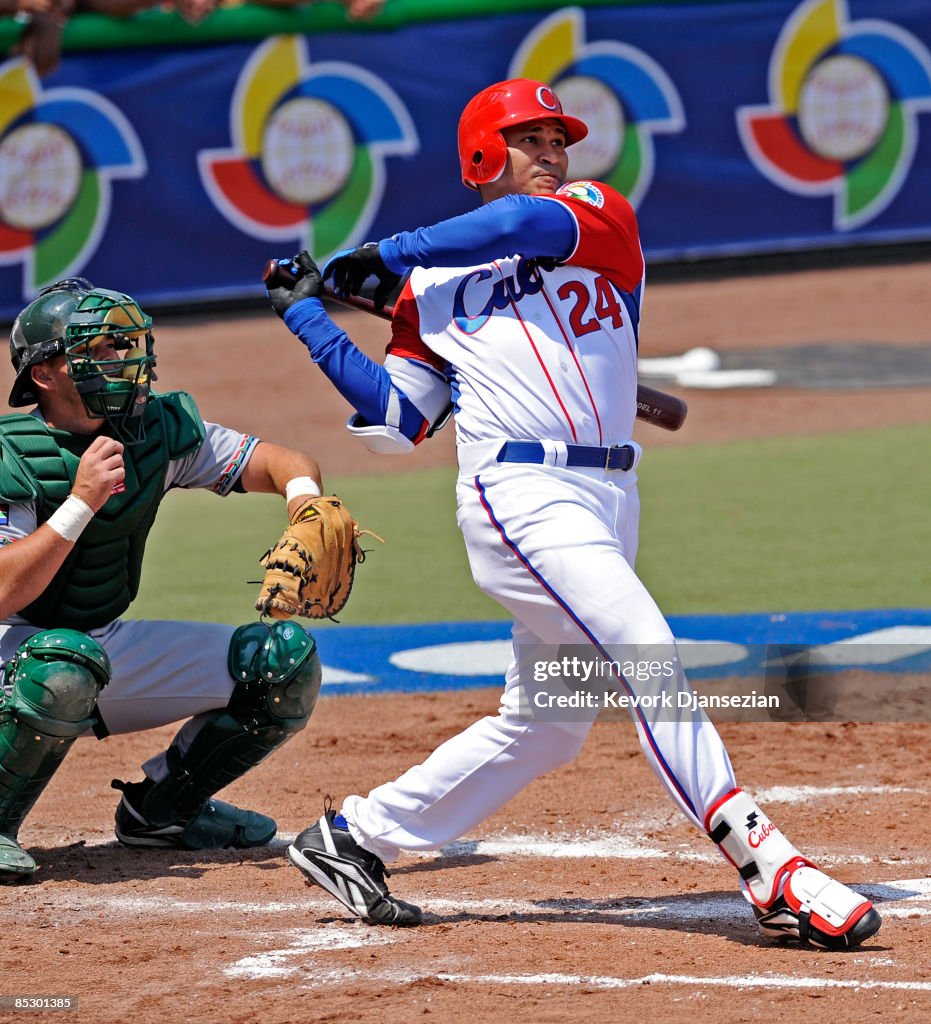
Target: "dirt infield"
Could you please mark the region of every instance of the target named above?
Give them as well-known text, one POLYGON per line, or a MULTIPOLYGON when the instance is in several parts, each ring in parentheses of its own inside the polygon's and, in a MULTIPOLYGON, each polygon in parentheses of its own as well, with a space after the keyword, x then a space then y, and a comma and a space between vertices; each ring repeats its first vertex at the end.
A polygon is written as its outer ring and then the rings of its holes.
MULTIPOLYGON (((496 707, 496 689, 414 696, 322 697, 307 731, 223 795, 277 816, 281 837, 269 848, 246 855, 127 851, 112 840, 113 778, 139 778, 139 763, 166 744, 173 730, 79 742, 25 824, 20 838, 41 864, 36 883, 0 889, 0 924, 4 937, 0 995, 77 996, 77 1020, 146 1024, 323 1021, 569 1021, 756 1022, 765 1015, 921 1023, 931 1019, 931 832, 927 818, 931 725, 728 724, 721 728, 739 778, 799 846, 842 880, 871 895, 886 918, 882 932, 864 948, 847 954, 792 950, 761 942, 728 865, 677 813, 642 758, 630 723, 599 724, 575 763, 537 781, 463 842, 440 855, 405 857, 392 873, 395 892, 425 907, 426 927, 409 932, 375 929, 353 922, 285 863, 282 844, 321 812, 324 796, 364 791, 424 758, 438 743, 496 707)), ((642 355, 673 355, 697 344, 727 350, 844 340, 923 345, 931 342, 926 293, 931 266, 916 264, 658 286, 648 288, 642 355)), ((354 447, 342 426, 348 410, 273 316, 264 312, 222 322, 215 316, 165 320, 157 326, 161 388, 190 387, 206 416, 314 451, 327 473, 386 472, 399 464, 354 447)), ((653 446, 920 423, 931 420, 931 388, 828 392, 804 391, 687 392, 690 420, 678 435, 642 427, 639 440, 653 446)), ((404 469, 451 463, 453 431, 447 431, 403 464, 404 469)), ((374 355, 385 342, 384 325, 352 314, 344 322, 374 355)), ((34 1017, 0 1007, 0 1022, 34 1017)))
MULTIPOLYGON (((924 1023, 931 1012, 931 844, 927 819, 928 726, 786 724, 721 726, 739 777, 795 841, 844 881, 870 894, 887 917, 882 932, 862 950, 843 954, 784 949, 759 940, 745 901, 736 894, 733 871, 672 807, 639 751, 632 725, 598 725, 575 763, 534 783, 472 836, 444 856, 407 856, 392 873, 394 891, 424 906, 427 924, 417 931, 378 930, 353 921, 284 862, 282 843, 247 855, 125 851, 112 842, 110 778, 126 774, 170 737, 170 731, 106 741, 81 740, 29 819, 22 836, 41 864, 41 883, 0 891, 4 935, 3 992, 79 996, 81 1020, 152 1023, 168 1021, 278 1022, 364 1020, 400 1024, 416 1019, 486 1022, 591 1020, 758 1021, 762 1002, 791 1016, 829 1011, 845 1019, 924 1023)), ((417 696, 323 698, 308 731, 227 792, 231 799, 277 813, 282 835, 290 837, 320 813, 325 795, 365 790, 423 758, 436 744, 496 706, 496 690, 417 696)))

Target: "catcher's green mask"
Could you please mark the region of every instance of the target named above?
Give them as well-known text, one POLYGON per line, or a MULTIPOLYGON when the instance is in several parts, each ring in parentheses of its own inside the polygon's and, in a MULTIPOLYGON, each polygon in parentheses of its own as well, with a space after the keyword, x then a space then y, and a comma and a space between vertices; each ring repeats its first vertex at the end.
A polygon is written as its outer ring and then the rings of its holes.
POLYGON ((31 366, 64 352, 69 373, 90 417, 105 419, 113 434, 126 445, 143 440, 143 414, 155 375, 154 339, 151 331, 152 321, 134 299, 122 293, 95 287, 83 278, 71 278, 48 287, 17 317, 10 336, 11 357, 17 376, 8 402, 12 406, 26 405, 38 398, 30 373, 31 366))

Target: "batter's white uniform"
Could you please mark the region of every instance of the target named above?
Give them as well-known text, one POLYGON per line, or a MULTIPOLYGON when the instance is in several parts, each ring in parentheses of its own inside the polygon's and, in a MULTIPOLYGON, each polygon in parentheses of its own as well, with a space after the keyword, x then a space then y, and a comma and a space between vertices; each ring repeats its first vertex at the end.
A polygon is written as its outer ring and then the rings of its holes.
MULTIPOLYGON (((513 613, 513 654, 498 715, 486 717, 439 747, 425 762, 366 796, 348 796, 341 810, 356 841, 387 862, 404 850, 428 850, 451 842, 488 817, 536 777, 574 758, 595 717, 568 722, 530 720, 521 714, 520 659, 529 657, 529 645, 591 645, 604 655, 612 645, 673 644, 668 624, 633 569, 637 547, 639 508, 635 463, 628 471, 566 466, 568 446, 630 445, 636 409, 637 335, 644 269, 634 213, 626 200, 606 184, 575 182, 549 199, 565 204, 578 224, 578 246, 563 266, 542 271, 518 256, 468 268, 415 269, 396 308, 387 368, 415 404, 435 407, 437 388, 446 387, 454 402, 459 469, 457 514, 477 586, 513 613), (510 441, 543 442, 542 463, 498 462, 503 444, 510 441)), ((714 727, 701 713, 639 710, 635 719, 644 753, 675 801, 700 829, 709 807, 736 787, 728 756, 714 727)), ((669 692, 689 690, 680 669, 669 682, 669 692)), ((628 678, 629 690, 636 694, 639 683, 628 678)))
MULTIPOLYGON (((228 647, 235 627, 206 622, 118 620, 88 632, 104 647, 112 666, 112 680, 100 692, 97 709, 109 733, 116 734, 145 730, 189 718, 177 739, 182 754, 204 721, 198 716, 228 705, 235 684, 227 669, 228 647)), ((197 452, 169 464, 165 479, 165 492, 173 488, 204 488, 226 496, 233 488, 259 439, 206 421, 206 439, 197 452)), ((11 543, 37 530, 36 510, 32 502, 0 507, 0 544, 11 543)), ((0 669, 15 653, 21 643, 40 629, 16 614, 0 624, 0 669)), ((163 752, 144 765, 147 776, 158 781, 166 771, 163 752)))

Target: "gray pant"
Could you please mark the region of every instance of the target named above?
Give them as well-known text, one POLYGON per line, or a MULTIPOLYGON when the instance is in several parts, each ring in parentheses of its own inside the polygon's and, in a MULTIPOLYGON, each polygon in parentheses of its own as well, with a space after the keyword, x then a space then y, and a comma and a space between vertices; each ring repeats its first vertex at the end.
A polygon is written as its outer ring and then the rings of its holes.
MULTIPOLYGON (((111 662, 113 672, 111 681, 101 692, 98 702, 100 716, 111 734, 141 731, 188 719, 177 740, 183 753, 203 723, 197 716, 227 706, 235 684, 227 670, 228 646, 235 627, 214 623, 129 620, 117 620, 107 626, 91 631, 91 635, 103 646, 111 662)), ((21 643, 40 630, 30 625, 0 625, 0 663, 5 664, 13 655, 21 643)), ((149 777, 158 780, 164 773, 164 754, 159 754, 144 766, 149 777)))

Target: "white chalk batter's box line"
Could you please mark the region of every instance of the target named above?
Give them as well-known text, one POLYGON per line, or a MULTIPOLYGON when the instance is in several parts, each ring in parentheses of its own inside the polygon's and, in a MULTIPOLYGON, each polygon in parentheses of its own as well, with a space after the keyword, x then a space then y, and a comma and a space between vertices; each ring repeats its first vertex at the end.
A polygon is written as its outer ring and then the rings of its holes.
MULTIPOLYGON (((575 975, 552 973, 533 975, 473 975, 441 972, 430 974, 403 971, 385 972, 383 971, 331 970, 325 972, 316 983, 330 985, 346 981, 408 984, 420 980, 436 980, 452 983, 477 985, 485 989, 515 985, 572 986, 610 990, 627 989, 648 985, 653 986, 719 987, 739 989, 761 988, 816 990, 820 989, 885 990, 931 993, 931 981, 844 980, 780 975, 739 975, 715 977, 692 975, 672 975, 657 973, 635 978, 575 975)), ((306 983, 303 987, 317 987, 306 983)))
MULTIPOLYGON (((446 857, 458 859, 489 858, 583 859, 687 862, 717 865, 724 865, 723 857, 712 848, 699 849, 700 839, 681 844, 680 848, 666 849, 638 844, 617 833, 590 833, 583 837, 524 834, 512 836, 495 836, 473 840, 460 840, 436 851, 410 855, 434 860, 446 857)), ((808 853, 821 867, 830 869, 850 865, 880 865, 906 868, 931 869, 931 858, 877 857, 863 854, 822 851, 810 846, 808 853)), ((283 851, 294 838, 294 834, 279 833, 269 844, 271 848, 283 851)), ((117 847, 116 840, 108 839, 83 843, 86 848, 117 847)), ((638 829, 627 827, 630 832, 638 829)))
MULTIPOLYGON (((532 901, 507 898, 461 899, 425 897, 426 914, 445 915, 467 914, 473 916, 502 915, 539 917, 551 914, 554 919, 584 919, 595 914, 600 918, 654 921, 658 923, 682 925, 710 919, 748 919, 748 903, 739 892, 707 895, 683 894, 657 898, 595 899, 555 898, 532 901)), ((285 902, 192 900, 180 901, 158 896, 111 896, 106 899, 108 909, 118 913, 187 914, 232 913, 244 915, 310 911, 331 914, 345 913, 331 900, 321 894, 285 902)), ((931 877, 851 886, 876 902, 885 917, 931 919, 931 877)), ((99 912, 99 901, 81 896, 62 896, 68 909, 77 910, 89 904, 99 912)), ((380 930, 363 928, 361 932, 376 935, 390 934, 380 930)))
MULTIPOLYGON (((554 920, 582 920, 597 915, 598 919, 629 920, 681 925, 712 919, 748 919, 749 910, 745 900, 738 892, 703 895, 683 894, 655 898, 597 899, 555 898, 532 901, 507 898, 461 899, 424 897, 426 914, 442 915, 550 917, 554 920)), ((309 895, 290 901, 177 900, 171 897, 152 894, 133 896, 114 895, 101 898, 97 894, 63 893, 56 900, 59 909, 79 914, 85 910, 98 916, 104 903, 110 915, 159 915, 194 914, 207 920, 213 915, 230 913, 238 915, 310 912, 328 916, 345 913, 330 899, 321 894, 309 895)), ((931 919, 931 877, 917 878, 851 886, 876 902, 886 918, 931 919)), ((357 934, 383 935, 395 933, 362 927, 357 934)))
MULTIPOLYGON (((452 972, 425 973, 411 967, 395 970, 347 967, 327 962, 328 953, 403 942, 406 932, 367 926, 357 921, 345 924, 330 920, 308 927, 250 932, 255 943, 266 942, 280 946, 252 953, 222 968, 228 977, 260 981, 287 978, 307 989, 345 982, 407 984, 419 979, 434 979, 455 984, 502 987, 524 985, 625 989, 648 984, 705 988, 853 989, 931 993, 931 981, 868 977, 844 979, 768 974, 710 976, 656 973, 632 978, 551 973, 516 975, 487 975, 452 972)), ((555 924, 595 922, 678 928, 686 932, 699 921, 748 921, 749 908, 738 893, 700 895, 681 894, 663 898, 632 898, 627 901, 563 899, 538 900, 429 898, 424 901, 427 929, 433 916, 441 924, 445 916, 476 918, 492 916, 555 924)), ((298 914, 328 918, 345 913, 330 898, 311 896, 288 902, 205 900, 177 901, 167 895, 109 896, 73 893, 59 895, 59 910, 88 914, 97 920, 101 914, 154 915, 193 914, 202 922, 219 921, 222 914, 232 916, 298 914)), ((906 918, 923 927, 931 918, 931 877, 921 877, 853 887, 876 902, 886 919, 906 918)), ((873 970, 898 966, 885 949, 872 954, 868 948, 851 954, 849 962, 873 970)))
MULTIPOLYGON (((255 934, 256 940, 288 940, 286 947, 248 954, 223 969, 228 977, 253 980, 293 978, 309 989, 340 982, 405 984, 424 979, 497 988, 514 985, 532 985, 618 989, 650 985, 741 988, 888 990, 931 994, 931 981, 881 978, 832 978, 768 974, 709 976, 656 973, 632 978, 555 973, 482 975, 447 971, 427 973, 408 968, 390 970, 348 967, 327 962, 327 953, 404 942, 404 933, 369 927, 358 922, 345 925, 331 922, 312 928, 255 934)), ((532 902, 512 900, 430 900, 432 912, 477 915, 528 916, 538 922, 548 906, 557 907, 564 914, 558 920, 572 920, 573 907, 581 911, 581 919, 596 911, 599 919, 624 917, 687 927, 697 921, 726 920, 747 912, 746 902, 739 895, 684 897, 674 900, 643 900, 641 906, 613 909, 600 903, 594 911, 591 901, 567 900, 532 902)), ((931 903, 931 878, 895 881, 860 890, 880 901, 887 917, 898 916, 890 912, 902 909, 902 916, 915 917, 916 901, 931 903)), ((850 963, 872 969, 894 967, 897 963, 884 952, 872 953, 867 949, 850 954, 850 963)), ((333 912, 332 901, 308 900, 305 908, 333 912)), ((244 904, 221 904, 221 908, 242 911, 244 904)), ((931 916, 931 906, 922 907, 925 916, 931 916)))
MULTIPOLYGON (((223 973, 232 978, 253 980, 290 978, 289 987, 297 980, 301 989, 315 989, 353 981, 357 983, 408 985, 416 981, 431 980, 464 985, 477 985, 487 990, 514 985, 576 987, 616 990, 646 986, 686 986, 690 988, 837 990, 880 990, 931 994, 931 982, 916 980, 873 979, 863 978, 847 979, 769 974, 710 976, 655 973, 631 978, 599 975, 577 975, 552 972, 519 975, 471 974, 443 971, 429 973, 410 968, 395 969, 351 968, 288 962, 289 957, 307 956, 308 948, 290 948, 243 959, 225 969, 223 973)), ((337 938, 331 934, 334 944, 331 949, 347 949, 385 943, 381 940, 372 943, 337 938)), ((885 965, 881 960, 875 966, 885 965)))

